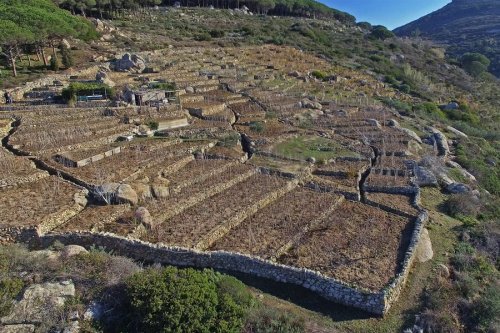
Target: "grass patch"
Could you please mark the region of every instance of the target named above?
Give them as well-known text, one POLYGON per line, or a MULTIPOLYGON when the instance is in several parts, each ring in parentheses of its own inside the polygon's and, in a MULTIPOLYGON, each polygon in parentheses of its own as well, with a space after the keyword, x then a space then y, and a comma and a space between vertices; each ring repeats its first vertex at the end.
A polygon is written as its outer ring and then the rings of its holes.
POLYGON ((289 158, 304 160, 311 157, 316 159, 317 161, 322 160, 328 160, 337 157, 360 157, 359 154, 346 148, 332 140, 326 138, 310 136, 302 136, 290 139, 278 144, 274 147, 274 152, 275 154, 289 158))

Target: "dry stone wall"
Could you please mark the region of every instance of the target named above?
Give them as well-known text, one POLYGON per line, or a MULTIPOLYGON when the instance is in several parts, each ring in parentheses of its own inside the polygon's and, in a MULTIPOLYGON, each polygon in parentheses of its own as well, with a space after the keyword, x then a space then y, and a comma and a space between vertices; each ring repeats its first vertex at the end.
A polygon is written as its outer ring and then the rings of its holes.
POLYGON ((414 261, 416 249, 423 229, 428 217, 427 212, 421 212, 416 220, 413 234, 400 271, 387 287, 378 292, 373 292, 352 286, 345 283, 312 270, 288 266, 256 257, 247 255, 222 251, 205 252, 184 248, 167 246, 163 244, 153 244, 134 239, 130 239, 107 233, 78 232, 72 233, 51 233, 38 236, 36 240, 38 246, 47 247, 57 240, 65 244, 75 244, 88 247, 93 246, 99 246, 113 251, 117 254, 126 256, 140 261, 185 267, 211 268, 244 273, 285 283, 298 285, 317 293, 324 298, 342 304, 358 308, 377 315, 384 315, 399 296, 409 275, 410 269, 414 261))

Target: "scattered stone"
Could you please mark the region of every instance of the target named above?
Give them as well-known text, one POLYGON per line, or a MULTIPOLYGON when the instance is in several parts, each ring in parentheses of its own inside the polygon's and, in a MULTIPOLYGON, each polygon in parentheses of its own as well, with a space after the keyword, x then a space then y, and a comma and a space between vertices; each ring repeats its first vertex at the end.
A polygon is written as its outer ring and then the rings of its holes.
MULTIPOLYGON (((78 193, 75 193, 73 198, 75 203, 83 207, 84 207, 87 205, 88 201, 85 193, 80 192, 76 192, 78 193)), ((88 192, 87 193, 88 195, 88 192)))
POLYGON ((394 119, 390 119, 389 121, 388 119, 388 126, 392 127, 396 127, 396 128, 400 127, 400 125, 398 121, 394 119))
POLYGON ((84 320, 88 321, 92 321, 96 320, 97 321, 103 318, 105 307, 100 303, 93 301, 86 310, 83 315, 84 320))
POLYGON ((312 109, 316 109, 321 110, 322 108, 322 107, 321 103, 313 101, 312 101, 309 99, 303 99, 301 102, 302 107, 312 109))
POLYGON ((374 119, 366 119, 367 123, 372 126, 374 126, 378 128, 381 128, 382 127, 378 120, 374 119))
POLYGON ((451 102, 441 108, 444 110, 447 111, 457 110, 459 108, 459 104, 456 102, 451 102))
POLYGON ((439 264, 437 267, 437 272, 438 276, 445 278, 449 278, 450 277, 450 273, 449 269, 446 265, 442 264, 439 264))
POLYGON ((450 183, 446 188, 447 191, 452 194, 459 194, 469 192, 471 191, 471 188, 468 186, 464 184, 460 183, 450 183))
POLYGON ((433 138, 437 145, 438 152, 440 156, 447 156, 450 152, 448 141, 445 135, 440 131, 434 128, 430 128, 433 134, 433 138))
POLYGON ((316 163, 316 159, 313 157, 308 157, 307 160, 307 162, 314 163, 312 164, 316 163))
POLYGON ((78 255, 82 253, 88 253, 88 252, 84 247, 77 245, 66 245, 61 252, 61 255, 65 258, 69 258, 78 255))
POLYGON ((293 71, 287 74, 289 75, 289 76, 297 78, 303 75, 299 72, 297 71, 293 71))
POLYGON ((421 166, 417 166, 415 170, 415 181, 418 185, 422 187, 427 186, 432 186, 437 187, 438 185, 438 181, 436 177, 432 171, 426 168, 421 166))
POLYGON ((468 138, 468 136, 464 133, 450 126, 447 126, 447 130, 448 130, 456 135, 464 138, 468 138))
POLYGON ((485 160, 486 163, 491 166, 496 166, 497 164, 496 160, 492 157, 487 157, 485 160))
POLYGON ((421 237, 418 244, 416 251, 416 259, 421 263, 427 262, 433 258, 433 253, 432 244, 429 235, 428 231, 425 227, 422 231, 421 237))
POLYGON ((148 229, 152 229, 153 225, 153 220, 148 210, 144 207, 140 207, 136 210, 134 215, 138 222, 142 224, 148 229))
POLYGON ((116 199, 118 203, 128 203, 132 205, 136 205, 138 202, 138 197, 137 193, 133 190, 131 186, 127 184, 122 184, 117 188, 116 193, 116 199))

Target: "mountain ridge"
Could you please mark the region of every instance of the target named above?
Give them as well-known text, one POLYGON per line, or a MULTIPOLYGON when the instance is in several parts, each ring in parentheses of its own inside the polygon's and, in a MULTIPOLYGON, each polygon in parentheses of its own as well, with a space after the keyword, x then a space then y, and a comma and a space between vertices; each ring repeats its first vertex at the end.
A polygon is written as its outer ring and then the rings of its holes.
POLYGON ((490 71, 498 77, 500 77, 500 0, 479 0, 473 1, 459 0, 455 0, 442 8, 394 30, 397 35, 402 37, 418 35, 432 40, 440 44, 446 45, 448 54, 454 57, 459 57, 465 53, 470 52, 477 52, 486 55, 491 61, 490 71))

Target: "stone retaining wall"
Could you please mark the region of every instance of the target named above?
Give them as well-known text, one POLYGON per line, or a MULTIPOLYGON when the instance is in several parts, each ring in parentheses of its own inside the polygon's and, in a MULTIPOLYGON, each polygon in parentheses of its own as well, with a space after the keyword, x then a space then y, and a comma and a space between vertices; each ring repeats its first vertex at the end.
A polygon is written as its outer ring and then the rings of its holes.
POLYGON ((378 292, 373 292, 352 286, 345 283, 312 270, 288 266, 253 256, 223 251, 204 252, 185 248, 167 246, 163 244, 153 244, 108 233, 79 232, 38 234, 32 229, 15 228, 0 230, 0 242, 14 240, 28 242, 43 248, 50 246, 54 241, 59 241, 65 244, 75 244, 87 247, 96 246, 103 247, 109 251, 144 262, 185 267, 211 268, 239 272, 286 283, 298 285, 317 293, 324 298, 342 304, 359 308, 377 315, 384 315, 398 298, 404 286, 415 258, 416 249, 423 229, 428 218, 428 214, 423 210, 416 219, 413 233, 400 270, 394 279, 382 290, 378 292))

